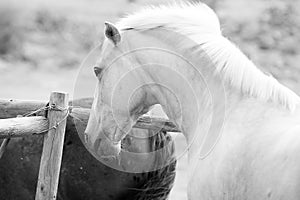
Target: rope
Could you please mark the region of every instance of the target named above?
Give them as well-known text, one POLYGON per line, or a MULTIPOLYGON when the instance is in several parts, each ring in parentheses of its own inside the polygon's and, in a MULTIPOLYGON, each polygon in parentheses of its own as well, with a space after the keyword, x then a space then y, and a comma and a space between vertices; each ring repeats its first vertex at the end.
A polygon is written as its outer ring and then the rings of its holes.
POLYGON ((51 107, 47 105, 47 106, 40 108, 34 111, 29 112, 22 115, 20 116, 23 117, 28 117, 33 116, 38 113, 42 111, 45 111, 49 109, 51 107))
POLYGON ((50 110, 60 111, 64 112, 62 111, 67 111, 66 115, 58 122, 53 126, 48 128, 48 129, 38 132, 35 133, 38 134, 39 134, 47 132, 53 129, 56 130, 63 121, 67 119, 67 118, 70 114, 70 106, 69 106, 65 108, 63 108, 54 104, 50 105, 49 105, 32 112, 33 114, 34 112, 34 114, 43 110, 49 111, 50 110))

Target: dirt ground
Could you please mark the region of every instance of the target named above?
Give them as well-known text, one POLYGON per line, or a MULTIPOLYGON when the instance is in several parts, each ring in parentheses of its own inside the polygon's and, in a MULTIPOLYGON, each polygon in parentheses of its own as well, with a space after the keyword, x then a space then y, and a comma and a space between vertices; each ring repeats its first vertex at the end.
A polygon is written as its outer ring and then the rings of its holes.
MULTIPOLYGON (((115 22, 117 18, 146 4, 157 4, 163 1, 155 0, 114 0, 108 1, 86 0, 79 0, 75 1, 69 0, 60 1, 56 0, 49 1, 43 0, 25 0, 21 1, 13 0, 0 0, 0 98, 5 99, 14 98, 23 99, 47 100, 51 91, 59 90, 69 92, 74 98, 92 96, 95 80, 92 74, 91 66, 98 53, 94 53, 84 61, 90 50, 102 40, 103 21, 115 22)), ((299 82, 300 74, 300 0, 206 0, 215 10, 220 18, 224 34, 237 44, 262 70, 270 73, 285 85, 300 95, 300 86, 299 82)), ((170 200, 183 200, 187 198, 185 193, 187 180, 185 171, 187 164, 187 159, 184 155, 178 162, 176 182, 170 200)), ((176 151, 181 152, 185 145, 184 138, 179 134, 176 138, 176 151)))

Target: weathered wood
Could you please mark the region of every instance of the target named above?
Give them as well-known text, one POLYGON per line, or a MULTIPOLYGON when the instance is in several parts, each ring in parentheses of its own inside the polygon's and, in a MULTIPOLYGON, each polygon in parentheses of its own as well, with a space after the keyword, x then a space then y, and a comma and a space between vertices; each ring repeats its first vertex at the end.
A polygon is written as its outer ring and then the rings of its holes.
POLYGON ((49 125, 48 120, 44 117, 39 116, 35 117, 27 117, 17 118, 1 119, 0 122, 0 139, 7 138, 21 137, 28 136, 36 134, 41 133, 45 130, 47 130, 49 125))
MULTIPOLYGON (((25 117, 4 119, 0 119, 0 139, 17 137, 21 137, 35 135, 42 132, 48 129, 48 121, 45 117, 39 116, 34 117, 25 117)), ((180 130, 170 121, 166 119, 147 117, 140 117, 134 127, 135 128, 155 130, 160 130, 170 132, 180 132, 180 130)), ((69 116, 68 115, 67 126, 70 127, 74 127, 73 133, 77 133, 75 126, 75 123, 80 125, 82 127, 86 127, 89 117, 90 109, 82 108, 73 108, 69 116)))
MULTIPOLYGON (((49 129, 48 133, 44 135, 44 139, 42 155, 40 165, 38 181, 35 200, 55 200, 57 195, 57 191, 61 164, 63 148, 65 134, 66 124, 66 118, 67 110, 62 111, 51 109, 48 114, 49 124, 49 129), (53 126, 56 126, 56 128, 52 129, 53 126)), ((68 94, 63 93, 53 92, 50 97, 49 105, 55 105, 61 108, 67 108, 68 104, 68 94)))

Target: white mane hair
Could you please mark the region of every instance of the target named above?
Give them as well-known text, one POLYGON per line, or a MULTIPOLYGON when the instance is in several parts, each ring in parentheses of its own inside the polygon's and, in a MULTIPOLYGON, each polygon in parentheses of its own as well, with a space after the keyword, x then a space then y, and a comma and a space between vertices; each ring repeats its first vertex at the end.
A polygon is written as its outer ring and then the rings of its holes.
POLYGON ((233 87, 240 89, 242 93, 259 99, 265 101, 271 101, 283 106, 292 111, 300 101, 300 97, 292 91, 281 84, 271 76, 268 76, 259 70, 238 48, 222 35, 219 20, 215 12, 203 3, 192 4, 190 3, 178 3, 173 5, 153 7, 148 7, 143 10, 123 18, 117 25, 121 30, 131 28, 138 30, 144 30, 156 28, 162 26, 186 36, 193 40, 199 44, 199 48, 207 54, 215 65, 217 73, 221 73, 225 81, 233 87))

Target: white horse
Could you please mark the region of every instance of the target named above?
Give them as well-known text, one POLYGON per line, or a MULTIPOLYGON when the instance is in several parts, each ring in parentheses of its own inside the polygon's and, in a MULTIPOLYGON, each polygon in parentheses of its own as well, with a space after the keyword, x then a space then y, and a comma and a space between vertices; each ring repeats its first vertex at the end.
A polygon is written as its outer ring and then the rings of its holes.
POLYGON ((116 26, 106 22, 105 34, 107 39, 103 43, 101 57, 94 70, 99 81, 96 87, 95 98, 86 133, 91 148, 100 156, 118 156, 121 150, 120 142, 140 116, 148 111, 152 105, 160 104, 170 120, 178 126, 187 140, 189 160, 189 175, 188 196, 190 200, 203 199, 257 200, 268 199, 300 200, 300 98, 293 92, 279 83, 272 77, 261 72, 241 51, 222 35, 218 18, 212 10, 202 3, 195 5, 179 5, 155 7, 146 9, 122 19, 116 26))

